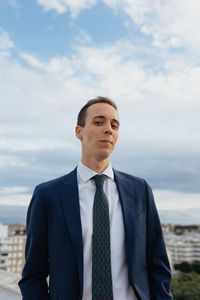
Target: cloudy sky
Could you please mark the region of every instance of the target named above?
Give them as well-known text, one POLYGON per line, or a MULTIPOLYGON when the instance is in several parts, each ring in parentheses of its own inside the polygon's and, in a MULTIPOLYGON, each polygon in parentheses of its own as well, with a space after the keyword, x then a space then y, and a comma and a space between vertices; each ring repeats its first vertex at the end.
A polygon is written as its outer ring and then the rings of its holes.
POLYGON ((200 208, 200 124, 199 120, 200 106, 200 21, 200 2, 195 0, 41 0, 2 0, 0 4, 0 176, 0 205, 28 205, 35 185, 64 174, 74 168, 81 157, 80 145, 74 134, 77 112, 86 101, 99 95, 111 97, 118 105, 121 124, 119 142, 111 159, 113 167, 146 179, 153 188, 157 205, 160 211, 184 213, 184 219, 191 218, 200 208))

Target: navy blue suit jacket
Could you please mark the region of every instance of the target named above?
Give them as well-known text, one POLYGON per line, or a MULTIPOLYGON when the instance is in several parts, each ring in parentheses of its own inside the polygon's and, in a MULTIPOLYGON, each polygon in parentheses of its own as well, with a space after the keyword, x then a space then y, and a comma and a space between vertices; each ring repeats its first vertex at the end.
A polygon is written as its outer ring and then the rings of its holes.
MULTIPOLYGON (((27 230, 26 261, 21 279, 19 284, 24 300, 81 300, 83 288, 83 247, 81 223, 76 169, 70 173, 57 179, 38 185, 35 190, 28 210, 27 219, 27 230), (48 285, 46 279, 49 274, 49 283, 48 285)), ((152 192, 148 184, 142 179, 123 173, 114 170, 115 181, 117 185, 123 215, 125 234, 125 245, 129 279, 138 299, 147 300, 151 299, 158 300, 172 299, 170 288, 171 273, 163 238, 161 227, 152 192)))

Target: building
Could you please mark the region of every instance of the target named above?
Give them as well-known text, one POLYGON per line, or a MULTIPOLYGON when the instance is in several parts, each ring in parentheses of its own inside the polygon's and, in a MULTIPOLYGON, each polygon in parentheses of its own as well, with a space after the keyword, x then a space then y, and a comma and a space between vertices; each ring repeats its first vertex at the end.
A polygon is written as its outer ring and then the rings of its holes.
POLYGON ((25 259, 25 254, 24 256, 25 250, 26 237, 25 232, 25 226, 23 225, 4 225, 0 224, 0 270, 8 271, 9 272, 16 273, 20 274, 24 265, 25 259))
POLYGON ((200 231, 200 226, 198 225, 174 225, 174 230, 172 231, 176 234, 180 234, 181 236, 181 234, 190 233, 199 233, 200 231))
POLYGON ((21 224, 11 224, 7 225, 8 227, 8 236, 25 236, 26 234, 26 226, 21 224))
POLYGON ((7 237, 8 235, 8 225, 0 224, 0 237, 7 237))
POLYGON ((178 235, 176 235, 172 233, 168 233, 164 235, 166 247, 168 252, 170 253, 170 258, 172 266, 179 263, 183 262, 188 262, 188 263, 196 261, 200 261, 200 234, 195 232, 189 232, 184 234, 178 235))

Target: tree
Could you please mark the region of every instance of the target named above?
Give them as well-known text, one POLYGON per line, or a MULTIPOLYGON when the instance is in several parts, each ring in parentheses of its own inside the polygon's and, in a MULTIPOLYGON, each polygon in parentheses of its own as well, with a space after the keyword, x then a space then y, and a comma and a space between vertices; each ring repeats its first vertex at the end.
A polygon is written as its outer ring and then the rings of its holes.
POLYGON ((199 274, 200 274, 200 262, 198 261, 194 262, 192 264, 193 271, 199 274))
POLYGON ((185 273, 180 276, 180 277, 172 279, 172 292, 174 299, 175 300, 199 300, 200 298, 200 275, 194 272, 190 273, 185 273))
POLYGON ((175 264, 175 266, 174 266, 176 270, 180 270, 181 272, 186 273, 192 272, 192 265, 186 262, 183 262, 179 264, 175 264))
POLYGON ((184 262, 183 262, 179 264, 175 264, 175 266, 174 266, 176 270, 178 270, 184 273, 196 272, 196 273, 200 274, 200 262, 198 261, 196 261, 192 263, 184 262))

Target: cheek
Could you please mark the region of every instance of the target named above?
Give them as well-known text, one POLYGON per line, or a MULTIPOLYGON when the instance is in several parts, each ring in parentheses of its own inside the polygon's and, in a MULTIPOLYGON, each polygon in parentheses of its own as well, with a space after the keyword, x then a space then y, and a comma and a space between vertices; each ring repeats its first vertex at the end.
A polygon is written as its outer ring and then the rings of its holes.
POLYGON ((116 134, 114 138, 115 142, 116 143, 118 139, 118 134, 116 134))
POLYGON ((91 145, 93 143, 93 139, 92 134, 91 136, 88 132, 88 134, 84 135, 83 139, 83 143, 87 146, 91 145))

